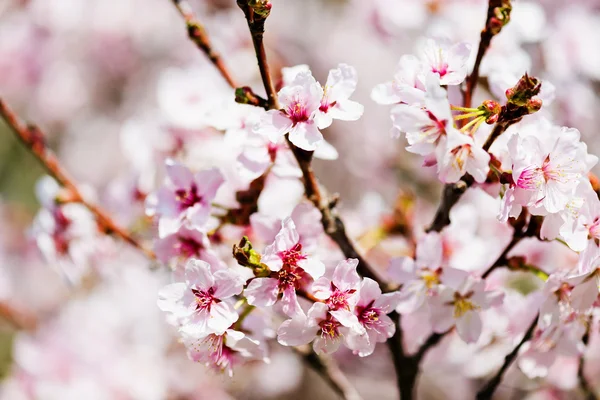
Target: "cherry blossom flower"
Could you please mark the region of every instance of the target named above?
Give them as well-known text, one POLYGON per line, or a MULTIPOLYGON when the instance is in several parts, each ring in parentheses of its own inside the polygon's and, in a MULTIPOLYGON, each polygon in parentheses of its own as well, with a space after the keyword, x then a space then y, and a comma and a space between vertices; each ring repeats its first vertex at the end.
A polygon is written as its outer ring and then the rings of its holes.
POLYGON ((201 260, 191 259, 187 263, 181 280, 166 286, 159 292, 158 306, 164 311, 169 313, 179 320, 182 325, 180 329, 185 333, 191 336, 200 337, 204 336, 209 332, 221 334, 227 330, 238 318, 238 314, 226 300, 242 292, 243 286, 243 279, 231 270, 220 270, 213 272, 209 264, 201 260))
MULTIPOLYGON (((323 227, 321 221, 322 216, 318 209, 310 202, 304 201, 295 206, 290 216, 295 226, 299 237, 299 241, 302 245, 303 251, 310 253, 316 249, 319 239, 323 233, 323 227)), ((266 213, 259 212, 253 214, 250 218, 251 227, 256 235, 264 242, 273 242, 277 234, 281 228, 282 220, 266 213)))
POLYGON ((580 141, 580 134, 576 129, 560 128, 553 128, 549 135, 549 139, 540 140, 534 136, 521 137, 518 133, 510 139, 508 146, 513 159, 513 179, 515 183, 515 200, 519 205, 537 207, 549 213, 555 213, 564 209, 569 201, 582 176, 593 166, 594 161, 588 166, 586 147, 580 141))
POLYGON ((586 330, 584 320, 573 313, 567 313, 567 315, 544 318, 540 318, 532 339, 523 346, 517 362, 524 374, 530 378, 547 377, 550 368, 559 356, 564 357, 579 357, 582 352, 583 344, 581 340, 586 330))
MULTIPOLYGON (((186 220, 193 227, 202 229, 208 220, 211 208, 211 203, 225 179, 218 169, 214 168, 193 174, 188 168, 179 163, 169 159, 166 163, 167 179, 165 184, 158 192, 156 196, 156 205, 149 204, 148 213, 155 214, 160 217, 159 223, 170 228, 175 224, 175 230, 179 224, 186 220)), ((160 229, 163 234, 170 233, 164 229, 160 229)))
POLYGON ((225 373, 229 376, 233 376, 233 367, 245 360, 260 360, 264 362, 269 362, 265 347, 259 342, 249 337, 245 333, 232 329, 228 329, 221 333, 211 333, 206 336, 201 338, 191 337, 187 337, 183 340, 188 350, 188 355, 191 360, 197 362, 201 362, 225 373))
POLYGON ((323 89, 310 72, 299 72, 291 85, 283 87, 277 94, 282 110, 270 110, 262 117, 260 122, 255 129, 256 133, 267 135, 272 141, 277 142, 280 137, 288 133, 290 141, 295 145, 305 150, 315 150, 323 137, 317 126, 315 119, 319 109, 323 95, 323 89))
POLYGON ((482 330, 482 323, 480 311, 501 304, 503 297, 502 292, 485 291, 485 281, 472 276, 467 272, 451 268, 445 268, 441 277, 442 285, 437 296, 433 297, 430 303, 431 321, 434 332, 443 333, 455 325, 459 336, 467 343, 477 342, 482 330))
POLYGON ((316 280, 312 286, 313 295, 318 299, 325 302, 328 306, 330 310, 336 311, 341 310, 344 312, 350 312, 358 300, 358 291, 361 281, 360 277, 356 271, 358 264, 358 259, 348 259, 338 263, 334 270, 333 275, 330 279, 324 276, 316 280))
POLYGON ((469 173, 478 183, 482 183, 486 180, 489 170, 490 155, 484 149, 477 145, 472 137, 452 128, 448 131, 445 149, 438 149, 438 173, 441 181, 447 183, 456 183, 465 173, 469 173))
POLYGON ((420 59, 423 65, 422 68, 425 71, 430 71, 440 76, 440 85, 458 85, 464 80, 468 71, 468 62, 471 51, 471 46, 464 42, 453 44, 446 40, 441 40, 427 39, 420 52, 420 59))
POLYGON ((440 282, 440 277, 442 273, 443 253, 442 237, 437 232, 431 232, 422 237, 417 244, 415 261, 409 257, 395 258, 391 260, 388 272, 393 281, 402 285, 399 294, 398 303, 396 309, 400 314, 411 313, 423 306, 427 298, 437 293, 440 282))
POLYGON ((195 258, 205 261, 211 265, 213 269, 218 268, 223 262, 219 260, 216 253, 210 247, 210 243, 205 232, 189 226, 185 223, 179 227, 178 231, 172 233, 162 238, 159 238, 155 243, 155 252, 158 260, 166 263, 173 259, 182 260, 184 261, 190 258, 195 258))
POLYGON ((357 73, 355 68, 346 64, 340 64, 338 68, 330 70, 326 83, 323 89, 323 95, 317 116, 318 126, 323 129, 331 125, 333 119, 349 121, 354 121, 358 119, 362 116, 364 109, 362 105, 349 99, 356 89, 357 81, 357 73))
POLYGON ((391 112, 391 116, 393 123, 393 127, 398 131, 406 133, 406 137, 409 145, 406 149, 410 152, 426 156, 433 154, 440 143, 445 137, 448 130, 452 129, 453 121, 448 100, 446 91, 439 86, 439 80, 436 75, 430 73, 427 77, 427 92, 424 97, 424 109, 417 105, 400 104, 393 108, 391 112))
POLYGON ((319 354, 330 354, 337 351, 343 340, 351 336, 351 331, 358 335, 362 335, 366 334, 365 329, 359 322, 357 316, 351 313, 345 313, 340 310, 334 311, 329 310, 328 304, 318 302, 312 305, 307 314, 300 313, 282 323, 278 330, 278 342, 283 345, 288 346, 297 346, 307 344, 314 340, 313 345, 313 349, 319 354))
POLYGON ((362 357, 372 354, 377 343, 384 343, 395 334, 395 323, 386 315, 396 309, 400 301, 400 292, 395 292, 382 294, 380 287, 375 281, 369 278, 364 278, 358 291, 359 298, 354 310, 359 322, 366 329, 366 334, 358 335, 356 330, 351 331, 347 340, 347 346, 357 354, 362 357))
POLYGON ((287 315, 292 316, 301 311, 297 298, 296 291, 305 287, 308 280, 321 278, 325 271, 325 267, 321 261, 307 255, 303 251, 299 236, 292 219, 288 217, 281 224, 281 230, 276 236, 274 242, 265 248, 261 260, 271 271, 269 277, 259 277, 252 280, 244 292, 249 304, 257 306, 270 306, 277 302, 279 295, 282 295, 283 310, 287 315))
POLYGON ((420 75, 421 69, 421 65, 417 57, 413 55, 405 55, 400 58, 394 78, 392 81, 377 85, 371 92, 371 98, 376 102, 383 105, 402 103, 418 105, 424 103, 425 87, 424 77, 420 75))

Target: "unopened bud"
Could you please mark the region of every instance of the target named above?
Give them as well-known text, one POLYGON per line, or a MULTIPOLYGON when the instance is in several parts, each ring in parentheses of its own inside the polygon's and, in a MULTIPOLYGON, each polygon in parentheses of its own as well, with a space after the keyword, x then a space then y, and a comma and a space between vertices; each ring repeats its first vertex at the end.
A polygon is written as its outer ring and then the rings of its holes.
POLYGON ((540 110, 543 104, 542 100, 538 97, 534 97, 527 102, 526 106, 530 114, 534 113, 540 110))
POLYGON ((513 256, 507 260, 507 266, 509 269, 516 270, 521 269, 522 266, 526 264, 526 258, 523 256, 513 256))
MULTIPOLYGON (((535 96, 538 95, 541 89, 541 81, 534 77, 530 77, 526 72, 519 80, 515 86, 506 90, 506 96, 509 103, 519 106, 526 106, 529 101, 535 96)), ((532 105, 534 109, 536 105, 532 105)))
POLYGON ((248 0, 248 5, 253 9, 254 13, 259 15, 263 18, 267 18, 269 16, 272 6, 272 4, 267 0, 248 0))
POLYGON ((267 101, 254 93, 252 89, 248 85, 240 88, 236 88, 235 93, 235 102, 242 104, 247 104, 261 107, 265 107, 267 101))
POLYGON ((266 276, 271 272, 266 265, 261 263, 261 255, 253 249, 251 243, 245 235, 240 241, 238 245, 233 244, 233 255, 239 265, 246 267, 251 268, 256 276, 266 276))
POLYGON ((484 111, 486 119, 485 122, 488 124, 493 124, 497 122, 500 113, 502 109, 501 105, 497 102, 492 100, 487 100, 482 103, 477 109, 484 111))

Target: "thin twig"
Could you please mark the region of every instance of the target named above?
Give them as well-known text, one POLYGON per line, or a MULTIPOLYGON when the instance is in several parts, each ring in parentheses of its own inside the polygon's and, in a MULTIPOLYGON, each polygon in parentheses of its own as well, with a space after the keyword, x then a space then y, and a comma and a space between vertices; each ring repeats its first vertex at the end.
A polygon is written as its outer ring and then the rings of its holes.
POLYGON ((149 258, 154 259, 155 257, 153 251, 147 248, 130 234, 127 230, 119 226, 103 209, 86 199, 85 199, 74 180, 60 164, 59 160, 55 155, 47 146, 44 139, 44 134, 35 125, 25 125, 21 123, 16 115, 1 98, 0 101, 0 116, 4 119, 15 135, 29 150, 37 159, 52 177, 54 177, 64 188, 68 190, 71 201, 84 204, 95 217, 98 223, 105 233, 109 234, 113 234, 141 251, 149 258))
POLYGON ((539 313, 532 322, 519 344, 505 357, 504 362, 500 369, 490 381, 477 393, 476 398, 478 400, 490 400, 500 383, 505 372, 516 358, 521 347, 532 338, 534 330, 535 330, 539 316, 539 313))
MULTIPOLYGON (((581 388, 584 394, 584 398, 587 400, 597 400, 598 398, 595 393, 593 387, 589 383, 585 375, 585 358, 583 354, 582 354, 579 361, 578 376, 581 388)), ((590 316, 587 329, 582 339, 582 341, 586 348, 587 348, 589 340, 590 332, 593 322, 592 318, 590 316)))
MULTIPOLYGON (((505 1, 501 0, 489 0, 487 15, 485 26, 481 32, 480 41, 473 70, 466 80, 466 88, 464 94, 464 99, 463 103, 464 107, 469 108, 471 107, 473 93, 478 82, 479 76, 479 71, 482 60, 491 43, 492 38, 499 33, 502 27, 507 21, 499 20, 496 14, 496 10, 501 7, 505 1)), ((509 8, 511 3, 507 0, 508 6, 509 8)), ((508 13, 510 13, 510 9, 508 9, 508 13)))
POLYGON ((306 363, 316 372, 325 379, 330 386, 345 400, 362 400, 362 397, 354 387, 350 381, 341 370, 336 362, 331 358, 317 355, 314 351, 303 351, 294 347, 295 351, 301 355, 306 363))
POLYGON ((191 5, 185 0, 172 0, 173 3, 185 20, 187 28, 188 35, 191 41, 195 43, 198 48, 205 54, 227 82, 232 88, 238 87, 232 77, 231 73, 225 65, 219 53, 215 51, 209 38, 203 26, 199 21, 194 14, 191 5))

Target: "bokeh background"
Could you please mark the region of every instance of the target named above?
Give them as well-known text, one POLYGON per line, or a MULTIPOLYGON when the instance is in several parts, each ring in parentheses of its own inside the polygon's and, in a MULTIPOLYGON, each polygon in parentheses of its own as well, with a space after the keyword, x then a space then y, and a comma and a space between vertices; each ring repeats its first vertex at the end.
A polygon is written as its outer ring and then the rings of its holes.
MULTIPOLYGON (((34 121, 48 134, 47 141, 73 176, 122 223, 144 232, 143 202, 129 195, 133 189, 151 191, 161 173, 159 160, 182 141, 195 142, 205 135, 201 120, 177 108, 192 94, 201 105, 216 105, 227 88, 203 54, 188 40, 182 19, 169 0, 1 0, 0 5, 0 94, 25 120, 34 121)), ((34 189, 44 170, 0 121, 0 304, 9 304, 23 314, 25 329, 0 320, 0 398, 5 399, 201 399, 336 398, 319 378, 305 368, 295 354, 273 348, 272 365, 251 364, 229 379, 188 361, 174 343, 164 317, 155 306, 156 292, 167 276, 126 247, 116 246, 100 259, 103 280, 72 286, 38 252, 30 228, 39 206, 34 189)), ((378 224, 401 191, 415 196, 425 224, 440 193, 433 171, 421 167, 417 158, 403 150, 404 143, 390 138, 389 108, 376 105, 370 98, 371 88, 392 78, 399 56, 414 52, 421 38, 431 36, 470 41, 476 48, 488 5, 484 0, 272 0, 273 10, 267 22, 266 44, 271 68, 277 76, 282 67, 308 63, 317 79, 324 83, 328 71, 342 61, 358 68, 359 85, 354 98, 366 106, 364 115, 358 122, 337 122, 324 133, 341 155, 338 161, 317 161, 316 173, 329 189, 340 193, 352 234, 357 238, 378 224)), ((600 150, 600 1, 514 1, 513 19, 493 43, 482 66, 482 77, 476 99, 496 98, 487 79, 495 73, 518 75, 527 72, 553 83, 556 98, 542 110, 557 123, 578 128, 594 154, 600 150)), ((237 81, 263 92, 244 16, 232 0, 189 0, 237 81)), ((427 360, 419 391, 427 398, 464 398, 480 381, 479 368, 488 368, 467 349, 440 364, 433 353, 427 360)), ((396 399, 392 368, 385 346, 379 346, 374 356, 360 360, 342 351, 336 356, 357 387, 374 399, 396 399)), ((495 204, 481 200, 476 225, 467 233, 481 241, 477 255, 463 256, 468 264, 489 257, 485 232, 495 229, 495 204)), ((501 395, 519 399, 548 384, 537 382, 537 386, 505 386, 501 395)), ((370 249, 369 258, 386 259, 395 248, 393 238, 370 249)), ((199 145, 186 156, 191 164, 202 165, 208 150, 199 145)), ((518 281, 522 292, 532 290, 526 281, 518 281)), ((569 382, 560 389, 569 394, 569 382)))

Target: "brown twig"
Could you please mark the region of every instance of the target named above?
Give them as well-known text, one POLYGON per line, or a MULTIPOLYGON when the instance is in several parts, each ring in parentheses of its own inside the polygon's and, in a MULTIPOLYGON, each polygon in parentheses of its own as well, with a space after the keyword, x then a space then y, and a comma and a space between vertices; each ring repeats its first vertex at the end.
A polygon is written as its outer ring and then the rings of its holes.
POLYGON ((526 342, 532 338, 534 330, 535 330, 539 316, 539 313, 534 319, 520 342, 518 344, 505 358, 503 364, 499 370, 489 382, 477 393, 476 398, 478 400, 490 400, 500 383, 505 372, 516 358, 520 349, 526 342))
POLYGON ((484 28, 481 32, 480 41, 473 70, 466 80, 466 88, 464 92, 464 107, 471 108, 473 93, 478 82, 479 78, 479 71, 482 60, 491 43, 492 38, 499 33, 502 28, 508 21, 510 13, 510 0, 489 0, 486 22, 484 28))
POLYGON ((35 125, 25 125, 21 123, 16 115, 1 98, 0 101, 0 114, 17 137, 30 151, 38 160, 51 176, 55 178, 64 188, 68 190, 71 201, 80 203, 87 207, 90 211, 95 216, 98 223, 105 233, 109 234, 113 234, 141 251, 151 259, 155 258, 154 253, 137 240, 125 229, 119 226, 103 209, 84 198, 76 183, 67 172, 60 164, 56 156, 47 146, 44 139, 44 134, 35 125))
MULTIPOLYGON (((582 354, 579 361, 578 372, 578 376, 581 388, 584 394, 584 398, 587 400, 594 400, 598 399, 598 397, 589 383, 585 375, 585 358, 583 354, 582 354)), ((588 326, 586 331, 582 339, 582 341, 586 348, 589 342, 590 331, 592 327, 593 321, 591 317, 588 321, 588 326)))
POLYGON ((316 372, 325 379, 330 386, 345 400, 362 400, 362 397, 354 387, 350 381, 340 369, 337 363, 332 359, 317 355, 314 351, 303 351, 297 348, 293 349, 302 356, 305 362, 316 372))
POLYGON ((172 0, 173 3, 185 20, 187 28, 188 35, 191 41, 195 43, 198 48, 203 51, 212 63, 218 70, 230 86, 235 89, 237 86, 230 72, 225 65, 219 53, 213 49, 212 44, 203 26, 195 16, 189 3, 185 0, 172 0))

